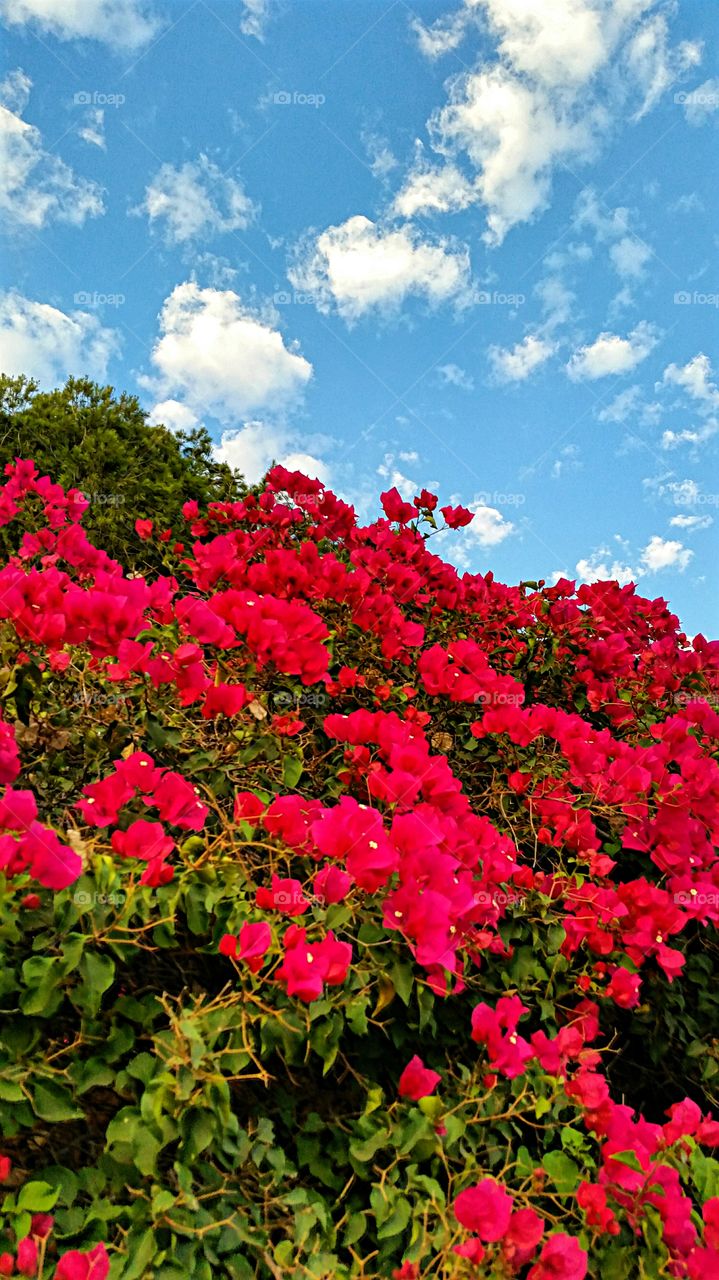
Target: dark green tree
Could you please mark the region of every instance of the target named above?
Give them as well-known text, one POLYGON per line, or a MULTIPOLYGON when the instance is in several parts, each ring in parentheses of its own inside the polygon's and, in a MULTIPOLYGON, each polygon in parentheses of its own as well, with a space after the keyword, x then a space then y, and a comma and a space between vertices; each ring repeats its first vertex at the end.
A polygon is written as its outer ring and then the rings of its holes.
POLYGON ((137 398, 84 378, 70 378, 62 388, 43 393, 31 378, 0 375, 0 465, 19 457, 32 459, 42 474, 48 474, 65 488, 78 487, 91 502, 83 523, 90 539, 128 567, 147 566, 153 552, 137 538, 134 528, 136 518, 152 518, 157 529, 172 527, 181 538, 183 529, 181 507, 192 498, 201 503, 238 500, 247 490, 241 475, 225 463, 215 460, 211 438, 205 427, 175 432, 162 425, 150 425, 137 398))

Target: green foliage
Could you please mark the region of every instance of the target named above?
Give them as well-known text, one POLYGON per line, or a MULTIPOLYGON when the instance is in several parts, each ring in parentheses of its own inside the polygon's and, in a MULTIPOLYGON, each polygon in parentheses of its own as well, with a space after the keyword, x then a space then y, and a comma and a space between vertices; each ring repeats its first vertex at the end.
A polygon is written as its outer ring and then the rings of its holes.
MULTIPOLYGON (((161 425, 150 426, 136 397, 125 394, 116 395, 112 387, 99 385, 86 378, 70 378, 63 388, 42 393, 31 379, 1 375, 0 380, 0 466, 19 457, 32 458, 41 474, 48 474, 65 488, 80 488, 91 504, 82 524, 91 539, 112 557, 133 568, 159 567, 151 550, 134 534, 135 519, 152 519, 158 529, 172 527, 176 536, 183 537, 182 504, 193 499, 201 503, 237 500, 246 489, 240 475, 226 464, 215 460, 211 438, 204 427, 174 432, 161 425)), ((10 531, 3 528, 1 550, 13 550, 10 531)))

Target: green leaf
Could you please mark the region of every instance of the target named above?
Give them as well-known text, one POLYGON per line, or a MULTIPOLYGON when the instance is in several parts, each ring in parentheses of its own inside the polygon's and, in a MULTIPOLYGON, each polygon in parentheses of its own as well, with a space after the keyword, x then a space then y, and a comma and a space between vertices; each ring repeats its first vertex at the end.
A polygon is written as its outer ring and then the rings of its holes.
POLYGON ((73 1104, 71 1091, 53 1082, 46 1081, 35 1084, 33 1091, 33 1107, 37 1115, 42 1119, 54 1122, 59 1122, 83 1118, 84 1112, 73 1104))
POLYGON ((44 1182, 28 1182, 20 1190, 18 1198, 18 1208, 31 1213, 42 1213, 49 1212, 55 1205, 59 1196, 59 1188, 55 1188, 44 1182))
POLYGON ((566 1153, 559 1151, 550 1151, 543 1156, 542 1165, 555 1184, 560 1195, 567 1195, 575 1192, 580 1180, 580 1171, 576 1163, 566 1153))

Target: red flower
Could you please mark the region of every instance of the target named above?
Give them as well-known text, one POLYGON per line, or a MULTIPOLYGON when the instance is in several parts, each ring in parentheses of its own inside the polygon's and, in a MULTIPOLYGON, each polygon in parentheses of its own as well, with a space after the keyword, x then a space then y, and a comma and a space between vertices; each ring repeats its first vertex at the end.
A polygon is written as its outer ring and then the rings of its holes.
POLYGON ((331 985, 339 985, 345 980, 352 957, 352 950, 349 944, 338 942, 331 930, 321 944, 306 944, 306 930, 292 925, 285 936, 285 955, 283 963, 276 975, 279 980, 286 983, 288 995, 296 995, 308 1003, 320 996, 325 982, 331 985))
POLYGON ((468 509, 461 506, 453 507, 447 506, 440 509, 448 527, 454 529, 463 527, 471 523, 474 517, 474 513, 468 509))
POLYGON ((65 1254, 59 1259, 55 1273, 55 1280, 106 1280, 109 1273, 109 1257, 104 1244, 100 1243, 88 1252, 72 1251, 65 1254))
POLYGON ((560 1233, 550 1237, 544 1245, 538 1260, 528 1273, 527 1280, 583 1280, 587 1273, 587 1252, 581 1248, 578 1239, 560 1233))
POLYGON ((244 685, 240 683, 234 684, 221 683, 210 687, 206 694, 202 710, 202 716, 206 719, 211 719, 221 714, 230 717, 236 715, 249 701, 249 695, 244 685))
POLYGON ((244 820, 253 824, 265 811, 268 806, 253 793, 248 791, 236 793, 234 805, 234 820, 238 822, 244 820))
POLYGON ((266 922, 253 923, 245 922, 240 929, 237 953, 240 959, 244 960, 253 973, 257 973, 264 963, 264 957, 271 944, 272 938, 270 927, 266 922))
POLYGON ((9 1178, 12 1166, 11 1158, 5 1155, 0 1155, 0 1183, 4 1182, 9 1178))
POLYGON ((313 889, 318 898, 329 905, 343 901, 352 887, 352 879, 350 875, 331 864, 326 864, 315 876, 313 882, 313 889))
POLYGON ((152 536, 153 528, 153 521, 150 519, 144 519, 138 518, 135 522, 135 531, 142 540, 147 540, 152 536))
POLYGON ((256 891, 256 903, 258 907, 265 909, 274 909, 286 915, 293 916, 303 914, 310 905, 309 900, 305 897, 300 881, 291 878, 282 879, 273 874, 271 888, 261 887, 256 891))
POLYGON ((413 505, 403 501, 397 489, 394 487, 380 495, 380 499, 383 509, 388 520, 405 524, 415 517, 416 511, 413 505))
POLYGON ((401 1074, 398 1085, 398 1091, 401 1096, 416 1101, 433 1093, 436 1087, 441 1082, 441 1075, 425 1067, 420 1057, 415 1054, 401 1074))
POLYGON ((16 1260, 18 1271, 23 1277, 33 1277, 37 1274, 38 1251, 37 1243, 29 1236, 21 1240, 18 1246, 16 1260))
POLYGON ((455 1215, 462 1226, 476 1233, 485 1242, 495 1242, 501 1239, 507 1230, 512 1212, 513 1197, 491 1177, 487 1177, 474 1186, 468 1188, 457 1196, 453 1205, 455 1215))
POLYGON ((502 1252, 513 1271, 525 1265, 532 1257, 544 1233, 544 1220, 531 1209, 525 1208, 513 1212, 510 1219, 509 1226, 502 1240, 502 1252))

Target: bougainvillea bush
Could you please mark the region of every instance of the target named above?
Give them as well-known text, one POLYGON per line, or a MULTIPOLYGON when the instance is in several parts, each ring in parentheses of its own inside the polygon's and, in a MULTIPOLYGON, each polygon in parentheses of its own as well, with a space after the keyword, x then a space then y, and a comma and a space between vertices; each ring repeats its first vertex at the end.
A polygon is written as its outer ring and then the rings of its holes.
POLYGON ((517 1277, 523 1280, 706 1278, 719 1275, 716 923, 719 913, 719 643, 685 636, 667 606, 614 583, 503 586, 488 575, 459 574, 432 551, 472 516, 424 491, 411 503, 385 492, 382 518, 362 527, 351 507, 307 477, 274 467, 259 494, 204 510, 188 501, 182 529, 154 527, 152 512, 138 512, 137 539, 152 542, 166 572, 151 579, 126 572, 82 531, 84 500, 20 461, 7 466, 0 519, 22 531, 18 554, 0 569, 0 869, 0 1179, 0 1274, 55 1280, 248 1280, 252 1277, 517 1277))

